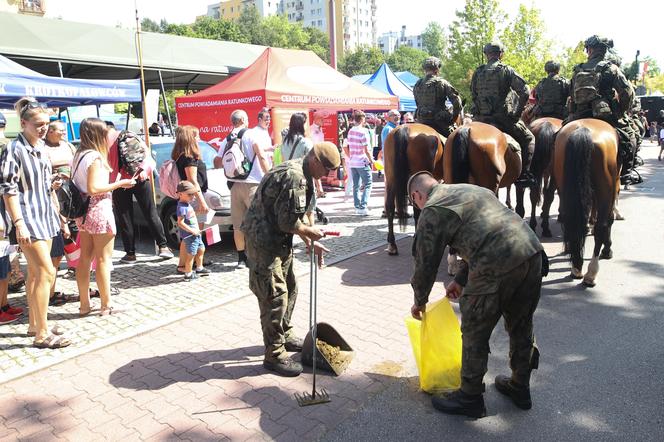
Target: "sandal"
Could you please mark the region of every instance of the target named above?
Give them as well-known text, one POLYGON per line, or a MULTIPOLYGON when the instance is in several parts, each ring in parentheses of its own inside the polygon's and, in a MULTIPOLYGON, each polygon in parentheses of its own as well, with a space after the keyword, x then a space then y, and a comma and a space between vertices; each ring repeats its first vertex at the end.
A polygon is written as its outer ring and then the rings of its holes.
POLYGON ((62 292, 54 292, 53 296, 49 298, 49 306, 61 306, 65 304, 69 301, 68 297, 62 292))
POLYGON ((100 311, 100 316, 106 316, 115 315, 119 313, 124 311, 124 309, 119 309, 112 306, 110 307, 102 308, 100 311))
POLYGON ((79 309, 79 316, 80 318, 88 316, 91 313, 92 309, 84 310, 79 309))
POLYGON ((184 266, 177 266, 177 273, 185 273, 184 268, 186 267, 184 266))
POLYGON ((71 345, 71 341, 63 336, 54 334, 50 334, 48 337, 40 341, 34 341, 33 346, 37 348, 48 349, 54 349, 63 348, 71 345))
POLYGON ((98 298, 100 297, 100 293, 99 290, 93 290, 91 287, 89 290, 89 297, 92 298, 98 298))
MULTIPOLYGON (((59 336, 65 335, 66 331, 64 328, 59 325, 55 325, 51 330, 51 334, 59 336)), ((36 336, 36 332, 32 331, 29 331, 25 334, 29 337, 32 337, 36 336)))

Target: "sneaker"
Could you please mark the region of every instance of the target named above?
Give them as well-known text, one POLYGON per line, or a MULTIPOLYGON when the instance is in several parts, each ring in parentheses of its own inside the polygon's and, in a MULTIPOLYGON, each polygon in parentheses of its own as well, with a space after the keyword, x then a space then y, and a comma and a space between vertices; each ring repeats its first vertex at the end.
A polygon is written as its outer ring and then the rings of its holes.
POLYGON ((209 276, 211 272, 210 270, 204 267, 199 268, 195 269, 195 273, 200 276, 209 276))
POLYGON ((9 284, 8 289, 9 293, 17 293, 24 292, 25 290, 25 280, 21 280, 17 282, 12 284, 9 284))
POLYGON ((198 276, 196 272, 192 272, 184 275, 184 280, 188 282, 198 278, 198 276))
POLYGON ((4 311, 0 311, 0 325, 5 324, 11 323, 17 321, 19 318, 16 316, 8 313, 4 311))
POLYGON ((132 264, 136 262, 137 260, 136 255, 134 254, 127 254, 120 259, 120 263, 127 264, 132 264))
POLYGON ((360 216, 369 216, 370 214, 370 212, 365 208, 361 209, 357 209, 356 214, 360 216))
POLYGON ((432 406, 443 413, 450 414, 463 415, 474 418, 486 417, 486 410, 482 394, 474 395, 470 395, 465 393, 459 389, 447 394, 432 397, 432 406))
POLYGON ((19 316, 23 314, 24 310, 23 308, 17 307, 12 307, 8 304, 3 307, 2 306, 2 311, 14 316, 19 316))
POLYGON ((527 410, 532 408, 532 402, 529 387, 524 386, 514 383, 509 376, 499 375, 495 379, 495 386, 498 392, 509 397, 516 406, 522 409, 527 410))
POLYGON ((267 360, 267 359, 263 361, 264 368, 282 376, 289 377, 294 377, 298 376, 302 373, 303 369, 302 365, 289 357, 284 358, 275 361, 267 360))
POLYGON ((301 352, 302 350, 303 345, 304 341, 300 338, 296 337, 291 338, 285 342, 284 346, 287 352, 301 352))
POLYGON ((245 269, 247 268, 247 264, 245 260, 239 260, 237 264, 236 269, 245 269))
MULTIPOLYGON (((159 249, 158 256, 165 259, 170 259, 174 257, 174 255, 172 251, 167 247, 162 247, 160 248, 159 249)), ((135 261, 135 256, 134 259, 135 261)))

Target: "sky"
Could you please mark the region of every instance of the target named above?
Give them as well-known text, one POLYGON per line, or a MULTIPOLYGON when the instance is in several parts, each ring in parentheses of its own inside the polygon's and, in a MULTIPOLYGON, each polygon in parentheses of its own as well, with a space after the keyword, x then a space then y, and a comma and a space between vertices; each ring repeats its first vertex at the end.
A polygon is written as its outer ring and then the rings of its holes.
MULTIPOLYGON (((617 50, 626 62, 634 60, 637 49, 641 52, 641 61, 646 55, 656 59, 659 67, 664 69, 664 46, 658 24, 664 16, 664 0, 644 0, 630 8, 628 3, 623 3, 619 10, 609 7, 619 2, 603 0, 499 0, 502 9, 508 14, 510 19, 515 17, 519 4, 533 5, 539 9, 547 28, 547 36, 561 46, 573 46, 591 35, 596 34, 613 38, 617 50), (652 17, 650 22, 644 17, 652 17)), ((211 0, 116 0, 104 2, 103 13, 89 5, 103 2, 96 0, 49 0, 47 16, 77 21, 115 26, 119 24, 127 27, 135 25, 135 3, 137 4, 140 18, 147 17, 157 21, 163 18, 172 23, 192 23, 198 15, 204 15, 211 0)), ((377 22, 379 35, 389 31, 398 31, 406 24, 407 34, 416 34, 422 31, 428 22, 436 21, 446 28, 455 17, 455 10, 463 8, 464 0, 407 0, 377 0, 377 22), (406 10, 401 7, 405 4, 409 5, 406 10)))

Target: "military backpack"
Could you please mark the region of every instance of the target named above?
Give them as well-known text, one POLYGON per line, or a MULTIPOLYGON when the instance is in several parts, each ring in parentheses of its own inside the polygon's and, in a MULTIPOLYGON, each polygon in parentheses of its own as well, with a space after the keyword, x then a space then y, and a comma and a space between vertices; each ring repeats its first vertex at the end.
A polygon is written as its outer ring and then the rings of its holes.
POLYGON ((578 105, 591 105, 593 101, 601 97, 600 90, 600 82, 604 69, 610 65, 610 62, 606 61, 602 61, 592 68, 583 68, 582 65, 578 65, 575 70, 574 79, 574 90, 572 91, 574 102, 578 105))

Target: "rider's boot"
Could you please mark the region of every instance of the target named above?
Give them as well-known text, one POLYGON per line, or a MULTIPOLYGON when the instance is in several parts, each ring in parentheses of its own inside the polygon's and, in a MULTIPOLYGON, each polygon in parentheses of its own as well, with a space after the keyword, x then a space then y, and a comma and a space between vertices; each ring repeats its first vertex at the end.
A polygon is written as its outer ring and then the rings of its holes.
POLYGON ((530 168, 534 152, 534 142, 529 144, 526 146, 521 146, 521 151, 522 165, 521 174, 515 182, 515 185, 521 187, 530 187, 535 186, 536 182, 534 177, 530 170, 530 168))

